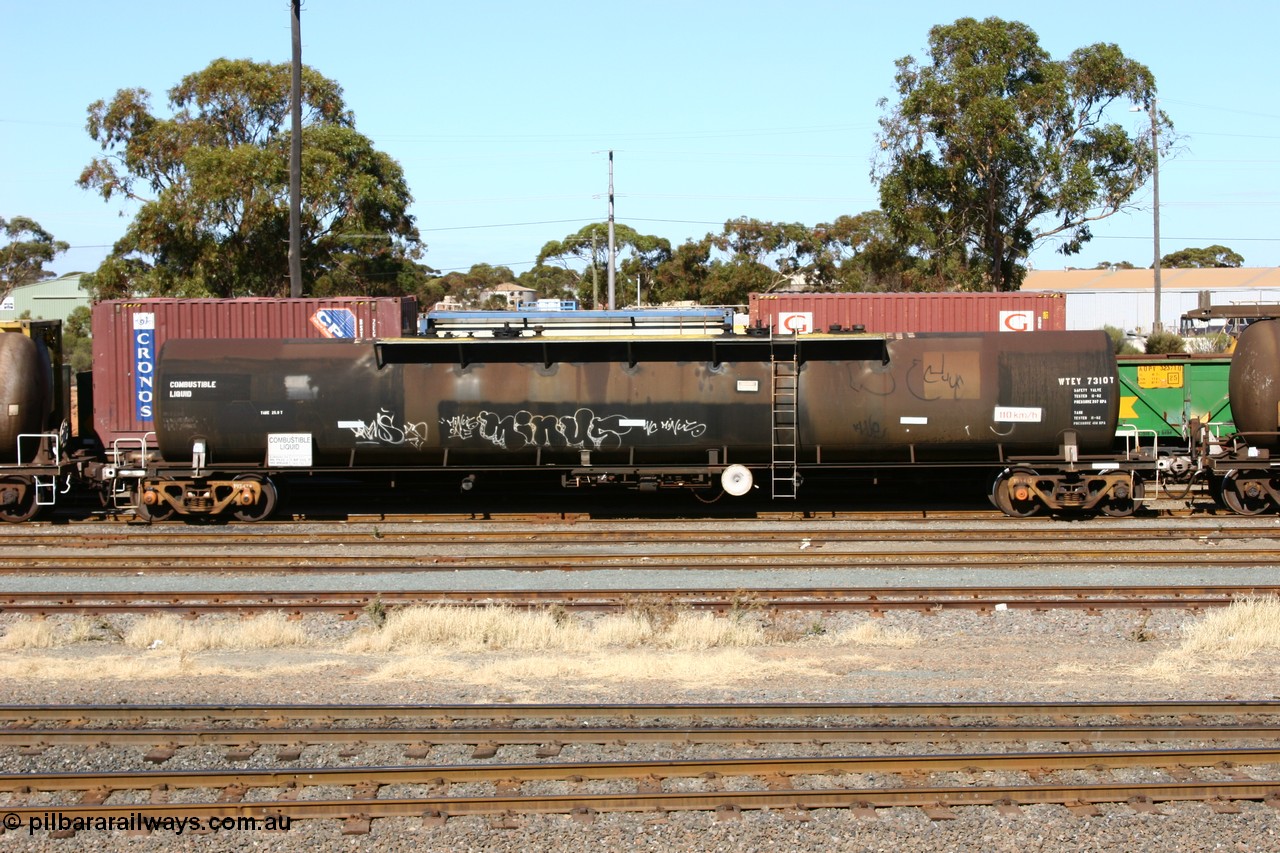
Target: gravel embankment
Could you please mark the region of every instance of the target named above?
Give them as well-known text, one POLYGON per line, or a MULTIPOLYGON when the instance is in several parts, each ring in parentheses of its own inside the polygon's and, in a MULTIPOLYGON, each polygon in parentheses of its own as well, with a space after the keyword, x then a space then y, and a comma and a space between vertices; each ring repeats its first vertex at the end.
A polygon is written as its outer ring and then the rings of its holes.
MULTIPOLYGON (((1178 656, 1183 628, 1196 617, 1176 611, 1103 613, 1005 611, 989 616, 947 611, 936 615, 892 614, 876 623, 912 638, 898 645, 832 643, 831 638, 867 616, 797 617, 781 625, 756 612, 747 618, 766 621, 766 635, 788 641, 763 647, 689 652, 621 648, 563 652, 425 650, 374 654, 346 652, 341 643, 356 632, 372 630, 367 617, 352 621, 313 616, 304 620, 309 645, 257 651, 178 652, 167 648, 131 650, 118 641, 134 617, 111 617, 75 647, 8 649, 0 663, 0 703, 228 703, 386 702, 391 703, 555 702, 1006 701, 1276 699, 1279 656, 1274 650, 1238 660, 1178 656)), ((954 808, 955 820, 932 820, 918 809, 884 809, 871 821, 842 810, 747 812, 730 821, 709 813, 599 815, 585 825, 567 816, 450 819, 443 827, 405 819, 375 821, 368 836, 343 836, 338 821, 299 822, 287 833, 131 836, 86 831, 67 841, 9 831, 0 842, 13 850, 229 850, 265 848, 321 853, 340 850, 704 850, 1269 851, 1280 849, 1280 812, 1262 803, 1241 803, 1239 814, 1216 814, 1204 803, 1160 804, 1158 814, 1139 814, 1125 804, 1100 805, 1097 817, 1080 817, 1059 806, 1027 807, 1019 818, 984 807, 954 808)), ((57 748, 35 757, 0 749, 0 771, 144 767, 139 752, 115 754, 57 748)), ((329 763, 405 763, 394 747, 371 747, 350 760, 317 746, 291 767, 329 763)), ((597 760, 670 757, 670 746, 573 748, 573 757, 597 760)), ((174 756, 172 767, 222 766, 220 752, 192 748, 174 756)), ((437 747, 425 763, 463 761, 465 749, 437 747)), ((531 748, 501 749, 497 762, 531 761, 531 748)), ((735 755, 731 747, 698 747, 681 757, 735 755)), ((826 754, 859 754, 901 746, 826 748, 826 754)), ((274 765, 274 755, 265 749, 241 767, 274 765)))

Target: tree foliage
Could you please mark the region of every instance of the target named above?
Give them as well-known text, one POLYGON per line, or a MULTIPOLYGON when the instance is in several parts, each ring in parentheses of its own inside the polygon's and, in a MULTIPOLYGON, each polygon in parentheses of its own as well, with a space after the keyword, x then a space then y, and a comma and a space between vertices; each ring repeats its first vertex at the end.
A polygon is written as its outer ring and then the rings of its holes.
POLYGON ((546 264, 538 264, 518 276, 517 283, 535 290, 539 298, 576 299, 581 281, 581 275, 565 267, 546 264))
POLYGON ((1152 354, 1173 354, 1186 352, 1186 342, 1181 336, 1173 332, 1165 331, 1155 331, 1147 337, 1145 343, 1145 352, 1152 354))
POLYGON ((1116 355, 1129 355, 1141 352, 1135 345, 1128 340, 1128 336, 1124 330, 1118 327, 1107 325, 1103 325, 1103 331, 1108 335, 1116 355))
MULTIPOLYGON (((872 173, 880 188, 881 205, 898 239, 915 247, 935 272, 969 288, 1016 289, 1026 271, 1021 263, 1038 242, 1056 236, 1063 254, 1074 254, 1091 238, 1090 223, 1122 210, 1150 175, 1155 161, 1149 127, 1131 134, 1108 117, 1112 107, 1154 104, 1155 78, 1145 66, 1126 57, 1115 44, 1097 44, 1075 50, 1065 61, 1053 61, 1028 26, 992 17, 981 21, 969 17, 930 30, 927 60, 921 62, 910 56, 898 60, 895 80, 899 101, 891 107, 882 99, 879 140, 881 152, 872 173)), ((1161 140, 1170 141, 1172 126, 1164 113, 1157 113, 1161 140)))
POLYGON ((7 245, 0 247, 0 297, 8 294, 13 288, 53 277, 54 273, 44 268, 58 255, 68 250, 69 246, 66 242, 57 240, 34 220, 24 216, 17 216, 7 220, 0 216, 0 231, 8 240, 7 245))
MULTIPOLYGON (((513 282, 516 278, 511 269, 505 266, 496 266, 482 263, 473 265, 467 272, 453 271, 441 276, 427 280, 415 292, 423 310, 428 310, 437 302, 449 299, 468 306, 479 307, 481 292, 492 289, 502 284, 513 282)), ((507 307, 504 299, 501 307, 507 307)))
MULTIPOLYGON (((98 295, 273 296, 289 293, 288 271, 290 66, 220 58, 201 71, 187 76, 168 93, 171 116, 152 114, 149 93, 141 89, 121 89, 110 102, 100 100, 89 106, 87 130, 104 151, 81 172, 79 186, 100 193, 105 200, 127 199, 140 203, 136 216, 90 283, 98 295)), ((305 66, 302 75, 303 102, 302 255, 304 290, 315 295, 402 293, 421 285, 425 272, 413 262, 422 252, 419 235, 407 210, 411 198, 400 165, 358 132, 337 84, 305 66)))
POLYGON ((778 223, 743 217, 726 222, 721 232, 683 243, 654 273, 654 301, 695 300, 703 304, 737 305, 746 303, 751 292, 769 292, 796 286, 819 291, 897 290, 911 287, 915 278, 914 261, 891 233, 881 212, 870 211, 811 227, 796 223, 778 223))
POLYGON ((77 306, 69 314, 62 327, 63 341, 62 339, 63 362, 71 365, 73 372, 77 373, 91 370, 93 359, 91 325, 91 309, 86 306, 77 306))
MULTIPOLYGON (((585 263, 586 268, 579 277, 576 292, 580 304, 586 307, 595 307, 597 281, 600 289, 599 300, 608 298, 604 291, 607 273, 609 239, 607 223, 590 223, 562 240, 547 241, 537 256, 536 263, 542 267, 552 260, 565 268, 572 261, 585 263)), ((634 293, 637 280, 651 281, 656 269, 671 257, 671 243, 664 238, 642 234, 625 224, 614 223, 614 237, 616 268, 615 297, 616 301, 627 301, 620 293, 634 293)))
POLYGON ((1165 255, 1161 259, 1161 266, 1173 268, 1236 268, 1242 266, 1244 262, 1243 256, 1225 246, 1213 245, 1205 248, 1187 248, 1165 255))

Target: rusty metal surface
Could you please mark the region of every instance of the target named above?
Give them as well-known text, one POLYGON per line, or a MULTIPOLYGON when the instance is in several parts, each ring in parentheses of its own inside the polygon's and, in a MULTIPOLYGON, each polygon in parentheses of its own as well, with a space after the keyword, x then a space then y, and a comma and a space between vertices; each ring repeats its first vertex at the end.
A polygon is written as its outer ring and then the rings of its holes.
MULTIPOLYGON (((708 463, 711 450, 720 453, 719 464, 768 462, 773 434, 772 356, 792 354, 766 340, 425 340, 401 343, 171 341, 164 349, 158 374, 158 436, 166 461, 181 461, 196 436, 210 441, 211 462, 264 462, 270 434, 311 435, 317 464, 345 462, 437 466, 449 461, 514 465, 581 464, 584 451, 593 465, 708 463)), ((1056 453, 1062 429, 1076 430, 1082 452, 1104 451, 1112 442, 1119 404, 1111 344, 1102 332, 1057 332, 1032 335, 938 335, 887 340, 836 336, 799 342, 799 441, 801 461, 897 461, 910 457, 1001 459, 1000 451, 1056 453)))
POLYGON ((18 435, 41 432, 48 414, 51 374, 48 353, 34 340, 20 333, 0 333, 0 463, 17 462, 18 435))
POLYGON ((588 590, 565 592, 506 590, 436 591, 419 590, 207 592, 134 591, 124 592, 89 591, 48 593, 0 592, 0 613, 41 615, 171 612, 193 617, 204 614, 280 612, 297 618, 306 613, 337 613, 353 619, 374 606, 388 610, 425 605, 467 608, 498 607, 536 609, 551 607, 588 612, 624 612, 641 600, 674 608, 725 613, 747 607, 781 611, 861 611, 879 615, 892 611, 939 612, 947 609, 986 612, 1022 609, 1040 613, 1060 609, 1088 611, 1171 609, 1196 610, 1229 606, 1244 597, 1280 594, 1280 586, 1239 586, 1198 588, 1172 587, 1114 587, 1102 590, 1085 587, 963 587, 902 589, 888 588, 806 588, 730 590, 648 589, 588 590))
POLYGON ((1280 748, 1216 748, 1201 749, 1050 752, 1015 752, 986 754, 882 755, 685 760, 599 761, 542 763, 291 769, 183 770, 41 773, 0 773, 0 790, 62 791, 147 789, 161 784, 171 790, 231 786, 254 788, 352 786, 366 780, 377 785, 427 785, 439 780, 449 783, 507 780, 515 781, 560 780, 572 775, 588 779, 632 779, 657 773, 664 778, 691 778, 713 773, 724 777, 781 773, 789 776, 882 773, 933 773, 963 771, 1069 770, 1130 768, 1207 767, 1226 761, 1241 766, 1280 764, 1280 748))
POLYGON ((112 746, 164 746, 170 750, 192 746, 225 746, 241 752, 234 760, 246 760, 259 749, 347 743, 359 748, 377 744, 393 744, 427 752, 431 746, 450 744, 485 746, 642 743, 701 744, 786 744, 995 743, 1043 741, 1102 743, 1271 741, 1278 737, 1275 726, 1258 723, 1211 725, 1181 722, 1152 725, 1131 723, 1085 726, 1072 722, 1044 725, 1008 723, 970 727, 942 724, 920 725, 766 725, 686 726, 530 726, 490 725, 474 727, 424 725, 380 727, 342 727, 316 721, 308 728, 266 726, 215 728, 200 724, 178 727, 117 727, 114 720, 108 728, 29 727, 0 730, 0 747, 27 747, 33 752, 64 745, 99 746, 108 740, 112 746))
MULTIPOLYGON (((1235 426, 1241 433, 1274 433, 1280 430, 1280 380, 1276 379, 1280 366, 1280 321, 1267 320, 1253 323, 1246 328, 1240 337, 1233 355, 1228 387, 1235 426)), ((1273 447, 1280 442, 1275 436, 1267 437, 1250 437, 1250 444, 1273 447)))
POLYGON ((165 343, 156 373, 155 428, 161 453, 168 462, 191 460, 193 440, 200 438, 207 442, 210 466, 231 463, 268 463, 269 434, 304 434, 310 436, 313 465, 343 465, 352 462, 352 452, 360 450, 360 461, 380 461, 395 454, 402 444, 362 439, 359 433, 366 423, 377 431, 380 413, 402 412, 403 377, 397 365, 378 370, 371 345, 353 341, 218 340, 178 339, 165 343), (342 426, 360 421, 360 430, 342 426))
POLYGON ((1066 330, 1066 300, 1061 293, 859 293, 751 294, 749 308, 750 326, 772 328, 775 333, 788 331, 779 322, 796 313, 810 315, 810 331, 824 332, 837 325, 848 331, 861 324, 868 333, 904 333, 1030 331, 1066 330))
POLYGON ((107 300, 96 304, 92 311, 93 355, 94 427, 100 439, 108 446, 117 438, 137 438, 154 429, 152 413, 148 411, 150 385, 138 382, 146 379, 161 346, 168 340, 192 338, 250 339, 325 338, 339 335, 364 339, 412 334, 416 330, 417 304, 414 298, 339 297, 323 299, 166 299, 107 300))
POLYGON ((886 342, 886 362, 808 358, 801 371, 800 414, 801 458, 819 446, 823 461, 872 457, 882 461, 985 457, 995 459, 999 447, 1007 454, 1056 453, 1064 429, 1076 430, 1081 453, 1105 453, 1113 443, 1119 403, 1115 358, 1104 332, 1054 332, 1029 335, 953 335, 898 338, 886 342))

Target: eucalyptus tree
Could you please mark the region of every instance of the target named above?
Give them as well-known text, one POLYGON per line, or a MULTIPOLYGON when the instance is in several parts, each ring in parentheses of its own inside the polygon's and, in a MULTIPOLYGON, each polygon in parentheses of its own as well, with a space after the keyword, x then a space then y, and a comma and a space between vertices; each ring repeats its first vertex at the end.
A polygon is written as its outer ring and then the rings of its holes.
POLYGON ((1057 251, 1071 256, 1092 238, 1090 224, 1127 208, 1156 165, 1155 137, 1166 147, 1173 138, 1171 121, 1156 108, 1156 82, 1148 67, 1126 56, 1117 45, 1100 43, 1076 49, 1064 60, 1052 60, 1028 26, 991 17, 981 21, 968 17, 930 30, 927 58, 902 57, 896 64, 897 103, 882 99, 878 156, 871 175, 879 184, 881 206, 899 239, 911 244, 934 268, 965 285, 1000 290, 1017 289, 1025 272, 1022 263, 1034 246, 1051 237, 1061 241, 1057 251), (1131 132, 1118 121, 1132 104, 1148 112, 1131 132))
POLYGON ((16 216, 10 219, 0 218, 0 233, 9 241, 0 248, 0 297, 5 296, 15 287, 40 281, 54 276, 53 272, 45 268, 57 255, 67 251, 70 245, 64 241, 57 240, 36 221, 26 216, 16 216))
MULTIPOLYGON (((570 263, 582 264, 577 290, 581 304, 594 306, 597 299, 603 301, 604 295, 595 292, 607 278, 609 242, 608 223, 591 223, 560 240, 549 241, 541 248, 535 263, 540 266, 553 262, 567 269, 570 263)), ((671 243, 665 238, 642 234, 631 227, 621 223, 614 223, 614 236, 616 268, 621 275, 620 287, 634 288, 637 280, 642 277, 651 282, 656 269, 671 257, 671 243)))
MULTIPOLYGON (((201 71, 186 76, 168 92, 168 114, 154 113, 146 89, 121 89, 110 101, 98 100, 88 108, 87 131, 103 151, 83 170, 78 184, 110 201, 127 200, 137 206, 132 221, 91 283, 99 295, 272 296, 289 293, 288 269, 290 65, 219 59, 201 71)), ((376 294, 406 292, 421 283, 425 272, 414 263, 424 249, 408 209, 411 197, 400 165, 355 129, 355 118, 345 105, 339 85, 310 68, 302 68, 303 109, 302 253, 305 290, 315 294, 376 294)))
POLYGON ((1244 262, 1243 256, 1228 247, 1216 244, 1207 247, 1199 248, 1190 247, 1165 255, 1161 259, 1161 266, 1172 268, 1234 268, 1242 266, 1244 262))

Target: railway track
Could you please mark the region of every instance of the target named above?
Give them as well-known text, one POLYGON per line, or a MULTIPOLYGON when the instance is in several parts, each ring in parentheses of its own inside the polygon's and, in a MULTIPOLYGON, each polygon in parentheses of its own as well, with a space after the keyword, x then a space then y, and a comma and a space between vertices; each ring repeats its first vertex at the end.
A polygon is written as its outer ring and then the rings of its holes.
POLYGON ((614 612, 633 608, 638 601, 681 609, 727 613, 753 610, 838 612, 857 611, 880 615, 891 611, 934 612, 956 609, 989 613, 1006 609, 1141 610, 1173 608, 1192 611, 1225 606, 1243 598, 1280 594, 1280 586, 1238 585, 1234 586, 1033 587, 824 588, 727 590, 705 589, 621 589, 595 590, 349 591, 178 592, 137 590, 118 592, 0 593, 0 613, 40 616, 127 613, 173 613, 192 617, 207 614, 281 612, 297 617, 310 613, 327 613, 353 618, 374 608, 385 610, 414 606, 554 608, 588 612, 614 612))
MULTIPOLYGON (((20 527, 0 528, 0 548, 73 548, 104 549, 117 547, 174 548, 213 546, 253 549, 334 546, 374 546, 390 550, 429 547, 441 548, 481 545, 572 545, 576 544, 635 545, 640 538, 645 542, 684 544, 735 544, 745 540, 791 542, 809 541, 820 546, 929 540, 968 542, 1010 538, 1047 544, 1079 542, 1082 530, 1074 525, 1038 519, 991 519, 989 513, 970 521, 954 518, 905 520, 877 514, 854 521, 822 518, 803 522, 726 520, 673 522, 594 521, 555 518, 539 522, 437 519, 421 522, 394 521, 386 523, 353 522, 238 525, 211 528, 186 525, 89 524, 61 525, 29 523, 20 527)), ((1138 522, 1091 519, 1084 532, 1092 543, 1142 542, 1156 545, 1174 540, 1194 540, 1212 544, 1280 537, 1280 519, 1227 517, 1211 519, 1162 519, 1138 522)))
POLYGON ((1123 565, 1133 568, 1177 568, 1181 567, 1250 568, 1280 566, 1280 547, 1216 548, 1211 554, 1177 549, 1066 548, 1058 550, 1011 551, 1007 545, 997 549, 927 549, 918 551, 854 549, 845 551, 817 550, 806 553, 765 553, 747 548, 715 553, 658 553, 642 555, 597 554, 409 555, 261 555, 168 553, 102 554, 91 556, 34 555, 0 557, 0 575, 65 574, 125 575, 226 572, 246 574, 403 573, 474 571, 620 571, 760 569, 776 570, 889 569, 906 571, 962 569, 1011 570, 1046 568, 1093 568, 1123 565))
POLYGON ((467 570, 536 571, 702 569, 816 570, 838 568, 929 570, 956 568, 1006 570, 1048 567, 1269 567, 1280 563, 1280 520, 1227 518, 1210 520, 1156 519, 1150 523, 1093 519, 1085 526, 1052 521, 1020 522, 1008 518, 986 523, 902 521, 868 524, 823 520, 803 522, 602 522, 539 524, 497 522, 320 526, 301 529, 291 526, 203 528, 167 525, 153 527, 86 525, 0 529, 0 575, 90 573, 103 574, 239 572, 248 573, 416 573, 467 570))
POLYGON ((31 827, 54 811, 68 821, 131 818, 343 820, 345 832, 367 832, 374 818, 405 817, 436 825, 454 816, 560 813, 588 823, 597 812, 703 810, 728 819, 749 809, 844 809, 871 819, 879 808, 912 806, 942 820, 957 806, 986 805, 1011 815, 1032 804, 1058 804, 1081 814, 1096 813, 1099 803, 1124 803, 1136 811, 1158 811, 1160 802, 1200 800, 1216 811, 1232 811, 1240 799, 1280 806, 1280 704, 1272 702, 1159 703, 802 705, 408 706, 248 706, 244 707, 44 706, 0 708, 0 749, 24 756, 31 769, 0 774, 5 811, 31 827), (45 752, 57 749, 101 753, 99 763, 135 769, 66 773, 39 769, 45 752), (686 753, 707 745, 738 754, 672 758, 600 758, 600 750, 644 752, 657 742, 686 753), (400 751, 401 764, 332 766, 324 757, 382 759, 385 743, 400 751), (207 765, 191 769, 157 769, 182 750, 197 751, 207 765), (243 766, 273 750, 270 767, 243 766), (782 744, 809 751, 800 755, 779 753, 782 744))

